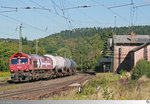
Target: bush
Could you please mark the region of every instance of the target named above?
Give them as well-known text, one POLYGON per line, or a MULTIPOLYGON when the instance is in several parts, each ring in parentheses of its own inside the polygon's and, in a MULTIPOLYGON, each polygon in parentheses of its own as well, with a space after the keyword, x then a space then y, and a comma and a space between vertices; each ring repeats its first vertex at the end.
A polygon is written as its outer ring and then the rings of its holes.
POLYGON ((10 72, 0 72, 0 77, 6 77, 10 76, 10 72))
POLYGON ((127 71, 123 69, 122 68, 120 72, 119 73, 119 74, 124 75, 127 71))
POLYGON ((140 60, 135 64, 137 65, 133 68, 133 72, 131 77, 133 80, 137 80, 138 79, 142 76, 145 75, 150 78, 150 63, 148 61, 144 60, 140 60))
POLYGON ((109 82, 106 78, 100 78, 102 79, 98 78, 93 78, 95 79, 90 79, 83 87, 82 93, 80 94, 90 96, 96 93, 97 93, 98 89, 97 91, 97 86, 105 87, 109 82))

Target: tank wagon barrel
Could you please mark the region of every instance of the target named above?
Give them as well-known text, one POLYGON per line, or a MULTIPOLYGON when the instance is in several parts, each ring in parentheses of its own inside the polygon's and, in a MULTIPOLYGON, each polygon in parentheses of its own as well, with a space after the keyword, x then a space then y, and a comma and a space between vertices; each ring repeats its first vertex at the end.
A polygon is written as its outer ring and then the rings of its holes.
POLYGON ((15 53, 15 54, 11 56, 9 60, 9 64, 10 68, 11 76, 12 81, 17 82, 27 81, 36 80, 44 78, 49 79, 58 76, 63 76, 75 74, 76 70, 76 63, 72 60, 68 58, 64 58, 60 56, 55 56, 48 54, 42 56, 31 54, 19 53, 15 53))
POLYGON ((76 72, 76 64, 73 60, 69 59, 71 64, 71 66, 70 67, 73 72, 76 72))
POLYGON ((65 66, 68 70, 70 68, 71 64, 70 60, 67 58, 65 58, 65 66))
POLYGON ((53 67, 54 69, 57 65, 55 57, 52 55, 47 54, 43 56, 45 56, 51 58, 53 63, 53 67))
MULTIPOLYGON (((62 76, 62 74, 69 75, 71 75, 75 73, 74 69, 75 71, 76 69, 77 68, 72 66, 74 66, 73 61, 74 63, 73 59, 72 61, 69 60, 72 60, 68 58, 64 58, 60 56, 53 56, 54 59, 56 63, 56 67, 55 65, 54 70, 55 70, 57 74, 62 76)), ((43 55, 48 57, 51 56, 53 55, 47 55, 49 54, 45 55, 43 55)))

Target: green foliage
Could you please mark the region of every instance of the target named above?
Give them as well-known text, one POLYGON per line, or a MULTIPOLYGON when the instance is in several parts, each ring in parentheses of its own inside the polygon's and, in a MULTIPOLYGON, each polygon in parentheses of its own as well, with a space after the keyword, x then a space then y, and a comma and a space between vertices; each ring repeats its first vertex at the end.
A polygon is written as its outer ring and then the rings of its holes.
POLYGON ((0 72, 0 77, 10 76, 10 72, 0 72))
MULTIPOLYGON (((106 38, 114 34, 114 32, 115 28, 109 27, 104 28, 98 27, 94 27, 92 28, 76 28, 72 30, 67 30, 59 32, 61 33, 56 33, 51 35, 45 38, 60 36, 65 40, 72 38, 82 38, 94 36, 95 34, 99 34, 100 35, 102 40, 108 39, 106 38), (106 35, 107 33, 107 37, 106 35)), ((132 28, 130 27, 118 27, 117 26, 116 31, 117 36, 118 34, 121 35, 126 35, 131 34, 132 30, 133 32, 133 29, 136 34, 144 35, 147 34, 150 34, 150 26, 148 25, 144 26, 133 26, 132 28)))
POLYGON ((103 94, 102 94, 104 99, 109 100, 113 99, 113 91, 109 91, 108 88, 108 87, 104 88, 103 89, 103 94))
MULTIPOLYGON (((4 79, 2 80, 6 79, 9 79, 10 77, 10 72, 0 72, 0 80, 4 79)), ((1 83, 5 83, 5 80, 4 82, 0 82, 1 83)))
MULTIPOLYGON (((60 33, 53 34, 47 37, 39 39, 38 55, 42 55, 48 53, 53 55, 57 55, 70 58, 74 60, 77 64, 77 68, 83 71, 91 70, 92 69, 93 70, 97 68, 98 62, 101 57, 106 57, 110 56, 107 53, 108 48, 108 44, 107 40, 108 38, 112 38, 114 33, 114 28, 110 27, 106 28, 96 27, 92 27, 94 28, 77 28, 70 31, 70 30, 61 31, 60 33), (106 54, 100 54, 102 50, 106 54)), ((9 57, 13 54, 17 52, 18 52, 18 40, 16 39, 0 39, 0 71, 9 71, 8 62, 9 64, 9 57)), ((26 36, 22 38, 23 46, 23 52, 26 53, 32 54, 36 54, 36 50, 35 45, 36 47, 36 42, 35 40, 31 41, 28 41, 26 36)), ((150 26, 134 26, 133 28, 135 33, 138 34, 150 34, 150 26)), ((129 27, 118 27, 116 33, 122 35, 126 34, 130 34, 131 32, 131 28, 129 27)), ((150 78, 150 75, 146 75, 149 76, 150 78)))
POLYGON ((12 86, 2 87, 1 86, 0 91, 10 90, 20 88, 16 85, 10 85, 12 86))
POLYGON ((95 69, 95 68, 97 65, 98 61, 101 57, 101 50, 103 49, 103 45, 104 43, 100 36, 101 35, 96 34, 90 37, 78 38, 75 39, 71 38, 65 40, 59 36, 46 38, 40 40, 41 44, 43 45, 46 52, 47 53, 54 55, 58 55, 63 57, 67 56, 66 57, 73 59, 77 63, 78 67, 78 69, 82 69, 80 70, 85 71, 89 69, 95 69))
POLYGON ((127 71, 123 69, 120 70, 122 71, 118 72, 122 75, 124 75, 127 71))
MULTIPOLYGON (((11 56, 12 55, 15 53, 19 52, 19 47, 18 43, 8 42, 1 42, 0 45, 0 72, 4 72, 9 71, 9 59, 11 56)), ((35 48, 36 50, 35 45, 33 48, 31 44, 35 42, 33 41, 32 43, 27 41, 26 37, 24 40, 25 41, 23 47, 22 45, 23 49, 23 53, 35 54, 35 48)), ((39 49, 39 55, 41 55, 45 54, 45 50, 44 52, 42 45, 38 47, 39 49)))
POLYGON ((130 86, 135 86, 136 84, 136 80, 129 80, 131 81, 127 82, 127 85, 130 86))
POLYGON ((83 89, 81 95, 91 96, 92 95, 98 92, 97 88, 98 86, 105 87, 106 87, 106 85, 110 82, 105 78, 100 78, 102 79, 96 78, 92 79, 91 79, 87 82, 89 83, 86 83, 83 87, 83 89))
POLYGON ((133 68, 133 72, 131 78, 135 80, 139 79, 141 76, 145 75, 150 78, 150 63, 148 61, 144 60, 140 60, 135 64, 137 65, 133 68))
POLYGON ((9 71, 9 57, 13 54, 18 50, 17 47, 19 45, 17 45, 13 43, 3 42, 1 43, 0 44, 0 71, 9 71))

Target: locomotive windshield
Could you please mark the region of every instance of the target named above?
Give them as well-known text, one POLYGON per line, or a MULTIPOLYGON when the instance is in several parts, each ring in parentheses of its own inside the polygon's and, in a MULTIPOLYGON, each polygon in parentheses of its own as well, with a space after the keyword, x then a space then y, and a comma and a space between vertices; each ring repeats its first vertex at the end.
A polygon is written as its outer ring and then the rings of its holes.
POLYGON ((18 59, 11 59, 11 64, 18 64, 18 59))
POLYGON ((21 60, 20 63, 21 64, 23 64, 28 63, 28 59, 26 58, 21 58, 23 59, 19 59, 21 60))

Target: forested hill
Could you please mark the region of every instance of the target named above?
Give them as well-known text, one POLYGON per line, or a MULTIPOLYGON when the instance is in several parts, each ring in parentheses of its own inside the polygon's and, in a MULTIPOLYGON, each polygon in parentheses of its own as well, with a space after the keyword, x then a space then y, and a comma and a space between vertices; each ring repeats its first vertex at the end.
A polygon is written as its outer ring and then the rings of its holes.
MULTIPOLYGON (((115 29, 115 28, 110 27, 104 28, 98 27, 95 27, 91 28, 78 28, 71 30, 67 30, 59 32, 61 33, 56 33, 49 36, 47 37, 52 37, 61 36, 63 39, 74 38, 87 37, 92 36, 96 34, 108 34, 112 32, 114 33, 115 29)), ((127 35, 131 33, 132 31, 137 34, 142 35, 150 35, 150 25, 145 25, 147 26, 141 26, 125 27, 117 27, 116 30, 116 34, 121 35, 127 35)))
POLYGON ((18 39, 13 39, 7 38, 8 39, 3 38, 0 38, 0 42, 11 42, 15 43, 18 42, 18 39))
MULTIPOLYGON (((81 28, 73 29, 72 31, 66 30, 67 31, 62 31, 59 33, 53 34, 47 37, 39 39, 38 50, 38 54, 41 55, 48 53, 48 54, 57 55, 64 57, 67 57, 74 60, 77 64, 78 69, 80 69, 83 71, 89 70, 90 69, 95 70, 98 64, 99 59, 102 57, 110 57, 107 53, 108 46, 107 43, 107 39, 112 37, 114 35, 114 31, 115 29, 110 27, 108 28, 92 27, 94 28, 81 28), (103 51, 106 54, 102 54, 103 51)), ((0 39, 0 71, 9 71, 9 65, 8 67, 9 62, 9 58, 12 54, 17 53, 19 49, 18 40, 10 39, 0 39)), ((148 34, 150 34, 150 26, 136 26, 132 28, 130 27, 124 27, 116 28, 116 34, 122 35, 131 33, 132 29, 134 33, 143 35, 148 34)), ((26 38, 22 38, 23 46, 23 52, 26 53, 32 54, 36 54, 36 42, 35 40, 31 41, 27 40, 28 37, 24 37, 26 38)))
MULTIPOLYGON (((73 29, 71 32, 70 30, 62 31, 59 33, 53 34, 49 36, 39 40, 40 43, 44 48, 46 52, 47 53, 55 55, 59 55, 61 56, 70 58, 76 61, 79 69, 87 70, 90 69, 95 69, 100 58, 103 57, 108 57, 107 51, 108 47, 107 43, 107 39, 112 37, 114 35, 114 31, 115 29, 110 27, 106 28, 95 27, 91 28, 81 28, 73 29), (106 54, 102 54, 102 50, 104 53, 106 54)), ((126 35, 131 33, 132 29, 134 33, 142 35, 149 34, 150 34, 150 26, 136 26, 134 27, 122 27, 116 28, 116 34, 122 35, 126 34, 126 35)))

